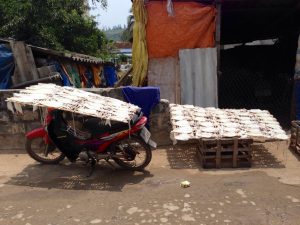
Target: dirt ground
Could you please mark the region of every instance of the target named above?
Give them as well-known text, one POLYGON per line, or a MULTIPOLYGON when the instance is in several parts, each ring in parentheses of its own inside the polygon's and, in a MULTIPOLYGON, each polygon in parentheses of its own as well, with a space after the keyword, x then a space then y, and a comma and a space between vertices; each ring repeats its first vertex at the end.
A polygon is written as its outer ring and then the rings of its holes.
POLYGON ((0 224, 34 225, 91 224, 126 224, 130 225, 155 224, 206 224, 277 225, 281 224, 296 225, 300 224, 300 166, 299 157, 290 151, 286 142, 257 144, 254 149, 254 160, 252 168, 234 169, 217 169, 203 170, 199 165, 194 146, 170 146, 153 151, 153 159, 146 172, 129 172, 103 164, 98 165, 92 177, 86 177, 88 170, 84 165, 76 164, 70 164, 66 161, 59 165, 53 166, 47 166, 36 163, 25 154, 10 154, 3 152, 0 156, 0 224), (185 180, 191 182, 191 186, 187 188, 180 187, 180 182, 185 180))

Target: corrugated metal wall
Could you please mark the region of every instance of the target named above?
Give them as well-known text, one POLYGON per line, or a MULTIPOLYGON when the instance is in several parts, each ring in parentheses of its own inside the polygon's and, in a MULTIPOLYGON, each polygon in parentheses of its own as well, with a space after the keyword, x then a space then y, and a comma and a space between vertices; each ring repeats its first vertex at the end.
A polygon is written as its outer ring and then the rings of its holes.
POLYGON ((180 50, 179 54, 180 62, 181 91, 181 104, 190 104, 203 107, 218 107, 217 68, 217 52, 216 48, 202 48, 200 49, 188 49, 180 50))

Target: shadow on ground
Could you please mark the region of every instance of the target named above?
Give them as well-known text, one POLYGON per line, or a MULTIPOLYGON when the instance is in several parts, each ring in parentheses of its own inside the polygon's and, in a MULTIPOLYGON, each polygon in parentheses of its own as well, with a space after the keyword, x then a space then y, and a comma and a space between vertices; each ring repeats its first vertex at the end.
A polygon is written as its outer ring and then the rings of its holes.
POLYGON ((181 144, 179 145, 171 146, 166 148, 167 154, 167 158, 172 169, 202 169, 199 160, 197 156, 197 148, 195 144, 181 144))
MULTIPOLYGON (((183 144, 179 145, 171 146, 167 148, 167 156, 171 169, 195 169, 204 170, 201 165, 197 153, 197 146, 194 144, 190 144, 184 145, 183 144)), ((285 165, 278 159, 263 145, 253 145, 253 153, 252 168, 285 168, 285 165)), ((229 169, 227 165, 225 169, 229 169)), ((246 167, 242 169, 247 169, 246 167)), ((240 169, 242 168, 237 168, 240 169)))
POLYGON ((253 158, 252 163, 252 167, 259 168, 285 168, 285 166, 282 161, 281 161, 274 156, 264 145, 253 145, 253 154, 252 152, 253 158))
POLYGON ((289 147, 289 150, 298 161, 300 161, 300 150, 298 150, 292 147, 289 147))
POLYGON ((46 188, 51 189, 51 188, 71 190, 93 190, 114 191, 119 192, 127 185, 132 185, 141 183, 146 178, 154 176, 150 172, 146 171, 140 172, 129 171, 118 169, 114 169, 105 165, 97 165, 93 174, 89 177, 86 176, 89 174, 89 168, 83 165, 77 164, 65 165, 67 164, 53 165, 46 165, 34 164, 28 166, 20 173, 8 181, 7 184, 13 185, 35 187, 46 188))

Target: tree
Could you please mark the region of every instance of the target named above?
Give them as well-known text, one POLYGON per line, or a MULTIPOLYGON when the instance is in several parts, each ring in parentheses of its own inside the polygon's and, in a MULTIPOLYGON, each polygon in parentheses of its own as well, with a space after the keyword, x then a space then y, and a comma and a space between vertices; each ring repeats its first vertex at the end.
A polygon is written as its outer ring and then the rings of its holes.
POLYGON ((134 18, 132 8, 131 8, 129 12, 130 13, 128 17, 127 18, 127 28, 123 31, 122 38, 121 36, 122 41, 126 41, 133 42, 133 34, 134 18))
MULTIPOLYGON (((88 9, 85 0, 4 0, 0 0, 0 13, 1 17, 0 24, 0 37, 8 37, 24 41, 29 44, 56 49, 57 50, 65 50, 74 51, 87 54, 97 55, 98 49, 101 49, 102 45, 105 41, 105 34, 97 28, 97 24, 93 17, 86 16, 86 12, 88 9)), ((104 7, 106 6, 106 0, 94 0, 104 7)))

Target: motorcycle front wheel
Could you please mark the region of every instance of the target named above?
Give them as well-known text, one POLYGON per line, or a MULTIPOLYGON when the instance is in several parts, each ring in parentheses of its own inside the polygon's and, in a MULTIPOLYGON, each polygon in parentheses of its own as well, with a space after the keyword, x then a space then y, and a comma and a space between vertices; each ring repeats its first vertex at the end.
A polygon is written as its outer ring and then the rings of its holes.
POLYGON ((113 159, 118 165, 125 169, 139 171, 143 170, 150 162, 152 157, 152 152, 150 146, 145 143, 142 138, 133 136, 129 138, 118 141, 115 146, 115 153, 117 157, 113 159))
POLYGON ((30 157, 39 162, 45 164, 57 164, 62 161, 65 157, 65 156, 55 145, 51 144, 46 144, 42 137, 37 137, 35 138, 26 140, 26 150, 30 157))

